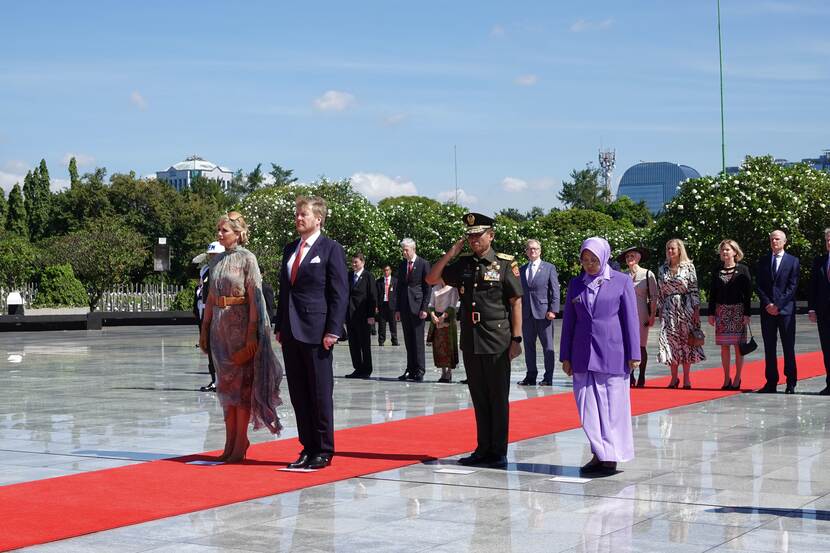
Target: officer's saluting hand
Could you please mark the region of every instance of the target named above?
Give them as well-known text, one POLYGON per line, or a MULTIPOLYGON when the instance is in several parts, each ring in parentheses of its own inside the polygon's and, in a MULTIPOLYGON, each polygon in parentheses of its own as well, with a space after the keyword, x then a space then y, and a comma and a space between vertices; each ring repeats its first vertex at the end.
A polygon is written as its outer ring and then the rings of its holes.
POLYGON ((462 465, 502 465, 506 463, 509 404, 508 400, 510 367, 510 361, 521 354, 522 327, 521 286, 518 266, 511 255, 496 253, 491 246, 494 238, 493 219, 479 213, 467 213, 463 219, 466 229, 466 236, 457 241, 432 268, 425 280, 434 286, 441 278, 447 284, 458 288, 461 302, 461 347, 469 387, 476 415, 478 446, 472 454, 459 460, 462 465), (472 252, 462 254, 465 242, 472 252))

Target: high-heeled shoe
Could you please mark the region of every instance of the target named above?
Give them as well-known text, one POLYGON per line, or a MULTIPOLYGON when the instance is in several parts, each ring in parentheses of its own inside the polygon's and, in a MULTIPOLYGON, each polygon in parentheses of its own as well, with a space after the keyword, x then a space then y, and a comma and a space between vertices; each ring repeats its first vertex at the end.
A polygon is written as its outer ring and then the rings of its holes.
POLYGON ((643 388, 645 383, 645 376, 644 374, 640 374, 637 380, 636 385, 637 388, 643 388))
POLYGON ((679 378, 676 378, 672 380, 667 387, 668 388, 673 389, 677 389, 679 385, 679 378))
POLYGON ((683 389, 687 390, 691 390, 692 388, 692 387, 691 383, 686 383, 683 385, 683 389))
POLYGON ((735 381, 732 381, 731 384, 730 389, 733 390, 740 390, 741 388, 741 381, 739 380, 735 381))
POLYGON ((721 388, 721 390, 728 390, 732 389, 732 383, 731 379, 727 379, 726 381, 721 388))

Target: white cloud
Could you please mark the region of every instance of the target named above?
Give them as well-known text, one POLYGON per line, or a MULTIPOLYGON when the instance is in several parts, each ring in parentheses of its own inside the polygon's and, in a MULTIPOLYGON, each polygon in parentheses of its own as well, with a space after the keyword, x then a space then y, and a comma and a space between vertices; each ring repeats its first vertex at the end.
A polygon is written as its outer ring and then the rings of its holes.
POLYGON ((130 95, 130 101, 134 106, 143 111, 147 109, 148 106, 147 102, 140 92, 134 90, 130 95))
POLYGON ((495 38, 499 38, 505 36, 506 32, 503 26, 498 24, 496 24, 491 28, 490 32, 490 36, 495 38))
POLYGON ((76 159, 76 164, 79 166, 92 166, 95 162, 95 158, 89 155, 81 153, 66 153, 63 158, 62 161, 64 165, 68 165, 73 157, 76 159))
MULTIPOLYGON (((16 160, 12 160, 3 164, 0 174, 0 186, 5 192, 7 196, 15 184, 20 184, 22 189, 26 173, 32 169, 22 161, 16 160)), ((69 187, 71 182, 67 179, 62 179, 50 177, 50 189, 54 192, 56 192, 69 187)))
POLYGON ((24 174, 29 170, 29 166, 24 162, 20 160, 10 160, 2 165, 2 170, 9 173, 24 174))
POLYGON ((355 101, 355 97, 351 94, 340 91, 330 90, 314 100, 314 105, 317 110, 322 111, 344 111, 353 105, 355 101))
POLYGON ((595 21, 586 19, 579 19, 570 26, 570 32, 580 32, 606 30, 613 25, 614 21, 612 18, 607 18, 599 21, 595 21))
POLYGON ((557 181, 550 177, 542 177, 542 178, 531 181, 530 184, 531 189, 538 190, 548 190, 553 188, 557 186, 557 181))
POLYGON ((518 178, 512 177, 505 177, 501 184, 502 189, 508 192, 519 192, 524 190, 528 188, 528 183, 524 180, 518 178))
POLYGON ((520 86, 531 86, 535 85, 538 81, 537 75, 533 74, 524 74, 526 75, 521 75, 516 78, 514 82, 520 86))
MULTIPOLYGON (((478 198, 464 191, 463 189, 459 188, 457 192, 457 203, 460 205, 470 205, 478 202, 478 198)), ((452 201, 456 201, 456 190, 448 190, 437 193, 437 199, 443 202, 452 201)))
POLYGON ((24 175, 20 175, 15 173, 11 173, 3 171, 0 171, 0 186, 6 193, 7 196, 9 191, 13 188, 14 184, 19 183, 22 188, 24 175))
POLYGON ((350 177, 353 188, 371 200, 379 200, 386 197, 390 197, 408 195, 417 195, 417 189, 414 183, 411 181, 404 180, 400 177, 390 177, 386 175, 378 173, 367 173, 359 172, 354 174, 350 177))
POLYGON ((407 119, 407 115, 403 113, 397 113, 385 116, 382 121, 382 124, 387 127, 396 126, 402 123, 407 119))

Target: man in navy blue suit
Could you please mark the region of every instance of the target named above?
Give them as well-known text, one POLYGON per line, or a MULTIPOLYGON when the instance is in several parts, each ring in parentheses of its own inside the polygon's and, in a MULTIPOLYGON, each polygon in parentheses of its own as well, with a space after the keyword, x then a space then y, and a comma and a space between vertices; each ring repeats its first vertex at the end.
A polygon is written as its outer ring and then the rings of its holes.
POLYGON ((299 439, 303 447, 300 457, 288 467, 318 469, 328 466, 334 453, 333 390, 332 350, 344 325, 349 296, 344 247, 320 233, 328 210, 324 199, 317 197, 298 197, 296 201, 295 225, 300 238, 287 245, 283 252, 279 299, 276 318, 277 330, 276 339, 281 342, 291 402, 296 414, 299 439))
POLYGON ((526 244, 527 263, 520 268, 520 276, 524 297, 522 303, 522 326, 526 367, 526 376, 518 385, 531 386, 536 385, 537 370, 536 359, 536 342, 538 338, 542 346, 545 371, 539 385, 552 386, 552 376, 556 360, 553 337, 553 323, 560 306, 560 290, 557 271, 554 265, 541 259, 541 245, 537 240, 531 239, 526 244))
POLYGON ((761 313, 761 324, 765 353, 765 368, 766 384, 757 392, 762 393, 776 393, 779 376, 777 364, 777 339, 780 334, 784 358, 784 373, 786 377, 786 394, 793 394, 797 381, 797 371, 795 353, 795 296, 797 289, 800 270, 800 263, 798 258, 783 251, 787 241, 785 232, 776 229, 769 236, 771 253, 760 258, 756 270, 756 290, 760 299, 761 313))
POLYGON ((375 293, 375 282, 372 274, 365 269, 365 256, 359 252, 352 257, 352 270, 348 276, 350 291, 346 322, 348 335, 350 353, 354 371, 344 376, 348 378, 357 378, 364 379, 369 378, 373 370, 371 353, 370 328, 375 322, 375 314, 377 301, 375 293))
POLYGON ((425 352, 424 331, 431 291, 431 286, 424 280, 431 268, 430 263, 416 254, 416 242, 410 238, 406 238, 401 241, 403 258, 398 271, 397 305, 396 320, 400 320, 404 336, 405 347, 407 352, 407 366, 405 372, 397 378, 402 381, 408 379, 418 382, 422 381, 425 373, 425 352))
POLYGON ((817 324, 826 372, 826 387, 818 394, 823 395, 830 395, 830 228, 826 228, 824 232, 825 247, 828 253, 818 256, 814 260, 811 272, 809 303, 809 317, 810 321, 817 324))

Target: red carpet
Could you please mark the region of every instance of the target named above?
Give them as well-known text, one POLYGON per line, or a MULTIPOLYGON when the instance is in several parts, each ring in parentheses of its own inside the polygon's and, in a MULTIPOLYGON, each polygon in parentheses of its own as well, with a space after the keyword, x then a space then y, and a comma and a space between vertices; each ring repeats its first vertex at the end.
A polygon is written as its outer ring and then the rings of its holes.
MULTIPOLYGON (((294 438, 251 446, 245 464, 208 467, 187 465, 183 462, 206 457, 198 455, 4 486, 0 486, 0 551, 62 539, 276 494, 400 467, 431 459, 454 455, 474 449, 475 431, 472 410, 458 411, 342 430, 336 434, 337 454, 331 467, 314 473, 287 473, 274 470, 295 459, 300 447, 294 438)), ((518 441, 579 427, 572 393, 561 394, 511 402, 510 441, 518 441)), ((693 390, 667 390, 668 376, 648 381, 650 388, 632 390, 632 413, 637 415, 724 397, 738 392, 720 390, 723 372, 719 368, 693 372, 693 390)), ((824 375, 821 353, 799 355, 798 364, 801 379, 824 375)), ((763 384, 763 361, 755 361, 744 367, 743 390, 758 388, 763 384)))

